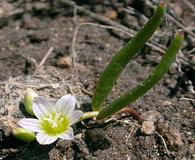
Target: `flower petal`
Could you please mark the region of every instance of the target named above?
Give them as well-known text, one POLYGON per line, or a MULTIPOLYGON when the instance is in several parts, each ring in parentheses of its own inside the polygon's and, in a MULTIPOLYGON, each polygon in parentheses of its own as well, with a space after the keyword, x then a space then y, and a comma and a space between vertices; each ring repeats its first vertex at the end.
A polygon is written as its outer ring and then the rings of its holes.
POLYGON ((47 116, 48 114, 53 112, 54 111, 54 107, 55 107, 53 103, 45 98, 41 96, 37 96, 39 97, 34 98, 33 104, 32 108, 33 106, 33 111, 37 118, 39 118, 39 119, 43 117, 43 116, 47 116))
POLYGON ((66 140, 73 140, 74 139, 73 130, 70 126, 65 133, 59 135, 60 138, 66 140))
POLYGON ((37 141, 41 144, 44 145, 50 144, 56 141, 58 138, 57 136, 50 136, 44 133, 38 133, 36 136, 37 141))
POLYGON ((70 124, 71 125, 78 121, 83 115, 83 112, 79 110, 77 110, 73 111, 73 112, 70 116, 69 118, 70 124))
POLYGON ((38 132, 42 132, 41 127, 40 129, 40 124, 38 119, 30 118, 23 118, 25 119, 21 119, 18 123, 20 126, 31 131, 38 132))
POLYGON ((57 101, 55 105, 58 113, 59 112, 60 112, 66 115, 67 116, 68 116, 72 113, 75 108, 76 103, 76 99, 73 95, 67 94, 69 95, 66 95, 62 97, 58 100, 57 101))

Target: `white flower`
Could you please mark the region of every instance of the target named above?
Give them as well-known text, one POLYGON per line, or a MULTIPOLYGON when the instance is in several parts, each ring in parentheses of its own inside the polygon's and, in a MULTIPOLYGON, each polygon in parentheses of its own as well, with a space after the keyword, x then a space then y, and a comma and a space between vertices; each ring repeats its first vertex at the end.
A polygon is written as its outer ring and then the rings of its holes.
POLYGON ((19 121, 19 125, 22 127, 27 129, 31 131, 38 132, 36 136, 36 138, 39 143, 44 145, 53 143, 54 142, 59 138, 67 140, 72 140, 74 139, 73 130, 71 127, 71 125, 78 121, 83 114, 83 112, 78 110, 74 110, 75 108, 76 102, 76 98, 69 94, 62 97, 55 103, 49 101, 43 97, 39 96, 35 98, 34 99, 32 108, 35 115, 38 119, 32 118, 25 118, 19 121))

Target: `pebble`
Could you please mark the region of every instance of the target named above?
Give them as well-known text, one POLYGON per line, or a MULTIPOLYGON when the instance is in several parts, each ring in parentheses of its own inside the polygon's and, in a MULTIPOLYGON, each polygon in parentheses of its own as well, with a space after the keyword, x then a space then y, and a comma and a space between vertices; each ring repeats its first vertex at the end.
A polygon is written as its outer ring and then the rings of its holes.
POLYGON ((135 26, 137 30, 139 28, 139 26, 138 22, 136 18, 127 14, 126 14, 123 19, 123 23, 129 27, 135 28, 135 26))
POLYGON ((1 19, 4 15, 4 11, 3 8, 0 8, 0 17, 1 19))
POLYGON ((183 145, 183 141, 182 141, 180 133, 178 129, 173 126, 168 124, 169 123, 161 123, 163 124, 158 124, 156 129, 159 133, 160 134, 163 136, 167 144, 168 148, 173 150, 177 150, 183 145))
POLYGON ((169 73, 172 74, 177 74, 178 72, 178 65, 175 61, 171 66, 169 70, 169 73))
POLYGON ((192 56, 191 60, 194 65, 195 63, 195 56, 192 56))
POLYGON ((76 140, 81 140, 83 135, 82 133, 78 133, 80 134, 76 134, 75 137, 76 140))
POLYGON ((33 8, 33 7, 32 3, 28 2, 26 2, 24 7, 26 11, 31 12, 33 8))
POLYGON ((13 13, 14 7, 12 4, 5 1, 1 3, 0 6, 0 18, 9 16, 12 11, 13 13))
POLYGON ((153 134, 155 130, 154 122, 152 121, 144 121, 142 124, 141 128, 141 132, 144 134, 149 135, 153 134))
POLYGON ((45 10, 49 9, 49 4, 48 3, 40 2, 35 2, 34 4, 34 8, 37 10, 45 10))
POLYGON ((118 16, 117 12, 113 10, 109 10, 105 13, 105 17, 106 17, 112 20, 116 20, 118 16))
POLYGON ((171 105, 172 103, 169 101, 164 101, 162 104, 163 107, 167 107, 171 105))
POLYGON ((57 64, 58 67, 63 68, 67 68, 71 66, 72 64, 72 60, 70 56, 64 56, 66 57, 61 57, 63 58, 58 59, 57 64))
POLYGON ((37 31, 31 30, 28 34, 29 40, 30 38, 31 43, 41 43, 43 41, 47 41, 49 39, 49 35, 45 32, 41 30, 35 30, 37 31))
POLYGON ((146 121, 151 121, 155 122, 159 120, 161 118, 161 114, 159 112, 155 111, 148 111, 144 112, 141 116, 142 119, 146 121))

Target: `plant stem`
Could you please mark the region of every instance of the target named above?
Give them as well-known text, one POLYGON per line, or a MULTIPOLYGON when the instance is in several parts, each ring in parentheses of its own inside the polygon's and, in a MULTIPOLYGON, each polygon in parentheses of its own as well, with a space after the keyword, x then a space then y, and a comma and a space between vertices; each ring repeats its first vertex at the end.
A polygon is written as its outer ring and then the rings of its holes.
POLYGON ((91 111, 93 112, 87 112, 83 114, 83 116, 78 120, 81 121, 82 121, 86 119, 92 118, 97 116, 99 112, 95 111, 91 111))

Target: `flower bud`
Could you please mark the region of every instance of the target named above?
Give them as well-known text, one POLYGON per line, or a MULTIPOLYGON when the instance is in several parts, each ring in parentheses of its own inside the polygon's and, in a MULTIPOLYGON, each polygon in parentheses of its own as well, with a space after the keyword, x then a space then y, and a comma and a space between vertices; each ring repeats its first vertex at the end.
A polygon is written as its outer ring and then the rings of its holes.
POLYGON ((16 138, 24 142, 28 142, 33 141, 36 139, 35 133, 24 128, 17 128, 13 130, 12 133, 14 136, 16 138))
POLYGON ((34 114, 32 107, 33 99, 38 96, 31 88, 27 88, 24 98, 24 104, 26 112, 31 115, 35 115, 34 114))

